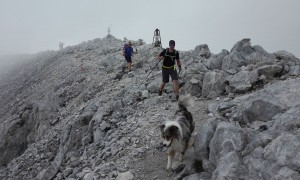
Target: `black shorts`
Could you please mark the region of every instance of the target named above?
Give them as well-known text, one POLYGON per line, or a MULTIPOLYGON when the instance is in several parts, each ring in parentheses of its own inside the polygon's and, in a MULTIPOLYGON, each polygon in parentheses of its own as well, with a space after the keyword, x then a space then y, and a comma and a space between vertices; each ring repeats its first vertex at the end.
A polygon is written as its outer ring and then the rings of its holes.
POLYGON ((131 56, 125 56, 126 61, 129 63, 133 62, 132 61, 131 56))
POLYGON ((169 81, 169 76, 171 76, 173 82, 173 80, 178 80, 178 77, 176 69, 172 68, 162 68, 162 80, 164 83, 168 83, 169 81))

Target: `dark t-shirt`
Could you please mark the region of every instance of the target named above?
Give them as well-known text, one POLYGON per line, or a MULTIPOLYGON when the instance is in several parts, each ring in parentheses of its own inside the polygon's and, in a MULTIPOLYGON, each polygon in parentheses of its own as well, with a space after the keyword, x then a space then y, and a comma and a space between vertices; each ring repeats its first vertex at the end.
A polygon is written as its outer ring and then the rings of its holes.
POLYGON ((163 62, 163 66, 170 67, 174 66, 175 64, 175 60, 179 60, 179 52, 175 50, 172 53, 168 51, 168 49, 164 49, 159 55, 159 56, 163 56, 164 58, 163 62), (167 54, 166 52, 167 51, 167 54))

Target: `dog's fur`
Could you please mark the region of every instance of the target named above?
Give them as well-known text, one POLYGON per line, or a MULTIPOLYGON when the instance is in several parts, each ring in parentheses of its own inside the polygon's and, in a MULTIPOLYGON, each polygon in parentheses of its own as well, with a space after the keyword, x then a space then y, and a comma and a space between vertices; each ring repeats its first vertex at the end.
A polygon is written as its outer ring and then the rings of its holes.
POLYGON ((171 168, 172 168, 172 163, 176 152, 180 152, 179 160, 182 161, 185 153, 189 146, 189 142, 195 126, 192 115, 187 109, 187 107, 192 105, 193 103, 192 97, 189 95, 185 96, 183 96, 179 98, 178 103, 178 109, 175 113, 176 119, 174 120, 167 121, 162 125, 160 127, 162 135, 163 141, 164 146, 168 146, 168 157, 167 170, 171 168))

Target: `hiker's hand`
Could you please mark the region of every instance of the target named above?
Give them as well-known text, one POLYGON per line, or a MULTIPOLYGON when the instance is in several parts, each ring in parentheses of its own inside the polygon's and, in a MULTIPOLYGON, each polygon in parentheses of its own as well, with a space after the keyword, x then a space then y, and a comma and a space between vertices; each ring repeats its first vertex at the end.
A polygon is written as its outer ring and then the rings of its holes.
POLYGON ((182 69, 180 65, 178 68, 179 68, 179 73, 180 73, 182 69))

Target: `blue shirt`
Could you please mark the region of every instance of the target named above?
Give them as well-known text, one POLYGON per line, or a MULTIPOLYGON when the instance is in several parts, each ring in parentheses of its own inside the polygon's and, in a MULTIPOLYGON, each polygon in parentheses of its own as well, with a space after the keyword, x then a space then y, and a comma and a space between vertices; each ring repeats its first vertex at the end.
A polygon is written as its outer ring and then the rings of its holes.
POLYGON ((125 55, 125 56, 130 57, 132 56, 133 52, 133 48, 131 47, 125 47, 124 51, 125 55))

